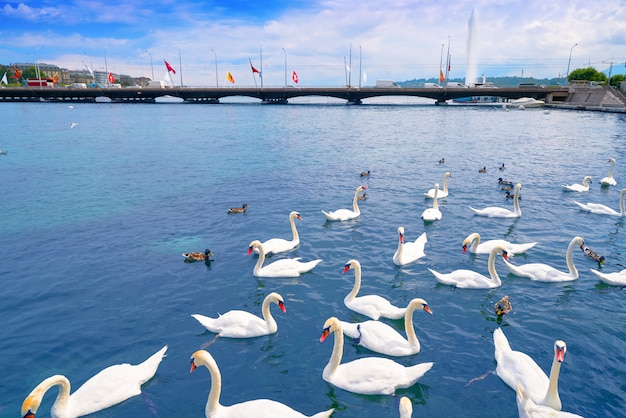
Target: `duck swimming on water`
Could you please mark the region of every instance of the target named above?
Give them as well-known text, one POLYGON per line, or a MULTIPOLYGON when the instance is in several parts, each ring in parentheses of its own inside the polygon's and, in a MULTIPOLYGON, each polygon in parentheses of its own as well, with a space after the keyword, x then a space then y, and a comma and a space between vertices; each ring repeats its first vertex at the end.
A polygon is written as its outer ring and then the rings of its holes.
POLYGON ((241 206, 243 207, 238 207, 230 208, 229 207, 228 214, 245 213, 247 209, 248 205, 245 203, 241 206))
POLYGON ((211 258, 210 257, 215 255, 208 249, 206 249, 204 253, 200 252, 199 252, 182 253, 183 258, 184 256, 185 258, 184 262, 189 263, 201 261, 207 261, 211 258))

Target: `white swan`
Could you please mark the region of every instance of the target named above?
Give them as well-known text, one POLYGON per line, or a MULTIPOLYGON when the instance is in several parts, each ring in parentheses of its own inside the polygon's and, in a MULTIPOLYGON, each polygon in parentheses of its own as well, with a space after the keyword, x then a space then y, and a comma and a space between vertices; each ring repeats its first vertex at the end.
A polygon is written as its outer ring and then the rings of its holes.
POLYGON ((573 262, 573 251, 575 247, 580 247, 584 242, 583 237, 575 236, 570 242, 566 251, 566 263, 568 268, 568 272, 563 272, 543 263, 530 263, 523 265, 514 265, 505 259, 505 264, 511 273, 520 277, 525 277, 535 281, 548 282, 559 282, 570 281, 578 279, 579 273, 573 262))
POLYGON ((356 312, 371 318, 377 320, 381 317, 385 317, 391 319, 401 319, 405 314, 407 308, 400 308, 391 304, 388 300, 378 295, 369 295, 356 297, 360 289, 361 283, 361 264, 356 260, 352 259, 347 262, 343 270, 342 275, 352 268, 355 272, 355 280, 353 288, 349 294, 344 299, 345 306, 356 312))
POLYGON ((405 242, 404 227, 400 226, 398 229, 398 246, 393 258, 393 264, 400 266, 405 265, 417 260, 425 256, 424 249, 427 239, 426 232, 422 233, 414 242, 405 242))
POLYGON ((607 161, 611 163, 610 169, 608 175, 602 179, 601 178, 600 184, 603 186, 611 186, 609 185, 615 186, 617 183, 613 176, 613 172, 616 160, 614 159, 616 158, 611 158, 607 161))
POLYGON ((520 191, 522 186, 519 182, 515 188, 514 196, 513 200, 514 206, 514 211, 504 208, 496 207, 489 207, 482 209, 476 209, 470 206, 470 209, 477 215, 489 217, 506 218, 514 218, 521 217, 522 213, 519 204, 519 199, 520 191))
POLYGON ((437 182, 435 185, 433 201, 433 207, 425 209, 420 217, 425 221, 433 221, 442 219, 442 214, 438 206, 438 201, 439 185, 437 182))
POLYGON ((494 354, 497 364, 496 373, 508 386, 517 391, 517 385, 521 384, 526 394, 538 405, 544 405, 560 411, 562 407, 558 391, 558 381, 561 364, 564 360, 566 349, 566 343, 558 339, 554 344, 554 355, 549 378, 530 356, 522 352, 512 350, 506 337, 500 327, 493 334, 495 350, 494 354))
POLYGON ((265 266, 263 266, 265 259, 265 251, 260 241, 254 240, 249 245, 248 256, 256 249, 259 251, 259 256, 254 268, 253 271, 254 276, 259 277, 298 277, 303 273, 309 272, 318 264, 323 260, 318 259, 307 262, 301 262, 299 257, 295 258, 279 259, 265 266))
POLYGON ((404 396, 400 398, 399 407, 400 418, 411 418, 413 410, 411 401, 408 397, 404 396))
POLYGON ((270 312, 270 307, 271 303, 277 304, 283 313, 287 313, 281 294, 274 292, 267 295, 264 300, 262 306, 262 318, 248 312, 240 310, 231 310, 216 318, 212 318, 198 314, 190 315, 197 320, 202 325, 211 332, 218 333, 220 337, 241 338, 248 338, 266 335, 275 333, 278 328, 277 324, 270 312))
MULTIPOLYGON (((295 218, 302 220, 301 214, 296 211, 291 211, 289 217, 289 219, 293 237, 291 240, 280 238, 272 238, 261 243, 265 251, 266 255, 275 254, 290 251, 297 247, 300 243, 300 239, 295 223, 295 218)), ((257 249, 254 251, 258 253, 257 249)))
POLYGON ((573 200, 574 203, 579 206, 580 209, 591 213, 615 216, 619 216, 623 217, 626 216, 624 201, 624 198, 626 194, 626 188, 621 190, 619 199, 620 203, 620 211, 618 212, 611 208, 605 205, 596 203, 591 203, 583 204, 573 200))
POLYGON ((91 414, 118 404, 141 393, 141 385, 151 379, 155 374, 159 365, 163 358, 167 349, 167 345, 141 363, 134 366, 128 363, 113 365, 104 369, 85 382, 80 388, 70 395, 71 388, 69 380, 64 375, 55 375, 44 380, 29 394, 22 404, 21 413, 23 417, 34 418, 47 391, 54 386, 59 386, 59 392, 50 412, 51 418, 73 418, 91 414))
POLYGON ((589 183, 591 183, 592 183, 592 176, 585 176, 582 181, 582 184, 561 185, 564 191, 581 192, 585 192, 589 191, 589 183), (587 181, 589 182, 588 184, 587 181))
POLYGON ((391 395, 399 388, 407 388, 413 385, 433 366, 433 362, 423 363, 407 367, 386 358, 376 357, 366 357, 357 359, 347 363, 341 364, 344 341, 343 333, 339 319, 332 317, 326 320, 320 340, 321 343, 332 333, 334 333, 334 342, 332 354, 329 361, 325 367, 322 376, 324 380, 341 389, 355 393, 367 395, 391 395))
POLYGON ((385 323, 375 320, 370 320, 358 323, 352 323, 340 321, 344 334, 349 337, 355 340, 357 344, 375 352, 391 356, 406 356, 419 353, 421 347, 418 339, 416 335, 413 323, 413 314, 415 310, 421 309, 430 314, 432 314, 427 302, 420 298, 415 298, 409 302, 405 315, 405 331, 407 338, 403 337, 396 329, 385 323))
MULTIPOLYGON (((437 197, 438 199, 448 197, 449 194, 448 189, 448 178, 452 176, 450 172, 446 172, 444 175, 443 185, 443 189, 439 191, 438 190, 437 197)), ((433 188, 434 189, 429 189, 429 191, 423 194, 427 198, 434 198, 435 194, 435 189, 433 188)))
MULTIPOLYGON (((199 366, 205 366, 209 370, 211 377, 211 387, 205 409, 205 414, 207 418, 239 418, 246 417, 269 418, 283 417, 286 418, 306 418, 307 416, 282 403, 268 399, 263 399, 251 400, 229 406, 220 405, 220 400, 222 381, 220 371, 217 364, 211 354, 204 350, 198 350, 191 355, 191 362, 190 373, 194 371, 199 366)), ((330 417, 334 409, 329 410, 317 413, 312 418, 330 417)))
POLYGON ((626 286, 626 269, 624 269, 619 272, 607 273, 603 273, 594 269, 590 269, 592 273, 593 273, 603 282, 609 285, 618 286, 626 286))
POLYGON ((494 246, 500 246, 504 248, 508 254, 521 254, 535 246, 538 242, 533 242, 521 244, 515 244, 505 240, 499 239, 489 240, 482 242, 480 234, 476 233, 472 233, 465 238, 462 243, 463 253, 464 253, 469 249, 470 252, 476 254, 489 254, 494 246))
POLYGON ((531 399, 526 394, 521 384, 518 384, 517 388, 516 399, 519 418, 583 418, 582 416, 575 414, 556 410, 547 406, 538 405, 531 399))
POLYGON ((466 269, 459 269, 446 274, 440 273, 429 268, 428 270, 434 275, 438 282, 443 284, 450 285, 460 288, 470 288, 474 289, 493 288, 500 287, 502 283, 495 267, 495 258, 497 253, 503 251, 503 257, 505 260, 509 257, 503 247, 495 245, 491 250, 488 261, 488 269, 490 277, 487 277, 477 272, 466 269))
POLYGON ((353 200, 353 210, 345 209, 339 209, 331 212, 321 211, 325 216, 327 220, 334 221, 343 221, 352 219, 356 218, 360 216, 360 210, 358 206, 359 195, 362 191, 367 189, 365 185, 357 187, 353 200))

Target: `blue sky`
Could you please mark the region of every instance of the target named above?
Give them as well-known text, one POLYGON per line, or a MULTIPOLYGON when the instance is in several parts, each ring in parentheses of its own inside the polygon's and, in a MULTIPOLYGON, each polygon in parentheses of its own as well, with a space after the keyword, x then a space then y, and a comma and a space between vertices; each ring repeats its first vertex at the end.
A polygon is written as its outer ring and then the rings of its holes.
POLYGON ((300 86, 340 86, 346 84, 345 60, 351 61, 350 84, 372 85, 378 79, 405 80, 438 76, 443 49, 444 58, 450 43, 451 76, 456 78, 513 75, 539 78, 565 76, 571 51, 570 70, 590 65, 601 71, 614 62, 613 73, 624 73, 626 57, 626 2, 622 0, 589 1, 501 0, 446 1, 440 0, 321 0, 203 1, 177 0, 167 1, 121 0, 26 1, 0 2, 0 64, 41 61, 70 69, 84 69, 85 64, 95 69, 136 76, 165 77, 164 58, 179 72, 173 77, 178 85, 182 74, 185 86, 215 86, 217 61, 218 84, 225 85, 226 71, 232 72, 238 86, 255 85, 248 59, 262 71, 265 86, 282 86, 285 82, 285 59, 289 84, 293 70, 297 72, 300 86), (473 24, 469 24, 474 10, 473 24))

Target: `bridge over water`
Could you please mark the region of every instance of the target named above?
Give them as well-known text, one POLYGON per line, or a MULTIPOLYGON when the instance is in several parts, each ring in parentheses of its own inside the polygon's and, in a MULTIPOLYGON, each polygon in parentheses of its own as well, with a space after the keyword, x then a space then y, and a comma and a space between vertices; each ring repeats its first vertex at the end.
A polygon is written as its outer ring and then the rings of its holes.
POLYGON ((97 98, 107 98, 114 102, 137 103, 150 103, 160 97, 169 96, 180 98, 185 102, 198 103, 219 103, 220 99, 228 97, 246 97, 258 99, 264 103, 287 103, 291 98, 316 96, 343 99, 349 104, 361 104, 364 99, 378 97, 405 96, 432 99, 439 103, 452 99, 467 97, 494 96, 510 99, 530 97, 548 102, 563 102, 568 96, 568 87, 550 87, 533 86, 529 87, 493 88, 468 88, 456 87, 452 88, 432 87, 411 88, 347 87, 267 87, 263 88, 246 87, 196 88, 189 87, 159 88, 90 88, 84 89, 37 87, 0 88, 0 102, 24 102, 41 101, 64 102, 95 102, 97 98))

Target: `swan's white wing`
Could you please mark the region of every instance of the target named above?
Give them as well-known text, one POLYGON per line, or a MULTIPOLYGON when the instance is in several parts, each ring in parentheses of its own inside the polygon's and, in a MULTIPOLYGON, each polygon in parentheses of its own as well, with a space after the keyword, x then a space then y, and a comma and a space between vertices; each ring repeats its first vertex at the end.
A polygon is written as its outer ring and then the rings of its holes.
POLYGON ((603 273, 593 269, 590 269, 592 273, 593 273, 602 281, 607 284, 617 286, 626 286, 626 269, 619 272, 607 273, 603 273))
POLYGON ((340 364, 332 375, 327 376, 324 369, 323 378, 327 381, 338 387, 351 392, 368 395, 373 395, 378 394, 385 395, 389 395, 394 393, 396 389, 409 387, 414 384, 432 367, 433 363, 422 363, 414 366, 408 367, 403 366, 389 359, 376 357, 367 357, 358 359, 348 363, 340 364))
POLYGON ((341 322, 344 332, 344 334, 354 339, 358 339, 358 345, 378 353, 393 356, 405 356, 415 354, 420 351, 420 347, 419 343, 413 346, 409 344, 408 340, 395 329, 389 325, 379 321, 370 320, 359 323, 347 323, 341 322), (350 332, 346 332, 346 327, 350 328, 350 332))
POLYGON ((589 186, 586 186, 586 187, 581 184, 573 184, 571 185, 562 185, 562 187, 564 191, 581 192, 585 192, 589 191, 589 186))
POLYGON ((604 214, 609 215, 620 216, 620 213, 609 207, 603 204, 591 203, 584 204, 573 200, 574 203, 579 206, 579 208, 585 211, 597 214, 604 214))
MULTIPOLYGON (((266 255, 280 253, 289 251, 295 248, 298 244, 296 241, 279 238, 272 238, 262 243, 262 245, 266 255)), ((258 253, 258 248, 254 251, 258 253)))
POLYGON ((111 366, 101 371, 92 377, 70 396, 69 405, 72 414, 76 416, 86 415, 113 406, 141 393, 141 385, 152 378, 165 354, 166 346, 139 365, 121 364, 111 366))
POLYGON ((299 277, 301 273, 307 272, 311 270, 322 261, 321 259, 304 262, 299 261, 301 258, 295 258, 291 259, 281 259, 262 267, 259 274, 259 277, 299 277))
POLYGON ((269 328, 266 322, 261 318, 248 312, 239 310, 233 310, 225 313, 217 318, 212 318, 198 314, 190 315, 193 317, 208 330, 215 333, 219 333, 221 337, 236 338, 247 338, 270 334, 277 331, 269 328))
POLYGON ((381 316, 392 319, 401 319, 406 311, 406 308, 400 308, 393 305, 386 299, 378 295, 367 295, 363 296, 357 297, 350 301, 344 300, 344 304, 350 309, 376 320, 380 318, 381 316))
POLYGON ((476 209, 470 206, 469 207, 475 214, 480 216, 502 218, 519 217, 519 215, 509 209, 497 207, 489 207, 482 209, 476 209))
POLYGON ((474 271, 465 269, 461 269, 453 271, 450 273, 440 273, 429 268, 428 270, 434 275, 438 282, 443 284, 450 285, 460 288, 489 288, 498 287, 496 283, 488 277, 474 271))
MULTIPOLYGON (((231 406, 222 406, 217 414, 217 418, 240 418, 244 417, 273 418, 281 417, 288 418, 307 418, 308 416, 301 413, 282 403, 267 399, 257 399, 235 404, 231 406)), ((329 417, 335 409, 333 409, 319 413, 313 416, 316 418, 329 417)))
POLYGON ((548 282, 559 282, 576 280, 577 278, 570 275, 569 273, 563 272, 549 265, 541 263, 530 263, 522 265, 516 265, 512 264, 505 259, 504 262, 510 272, 519 277, 525 277, 535 281, 548 282))
POLYGON ((339 209, 332 212, 328 212, 321 210, 328 220, 335 221, 342 221, 352 219, 357 217, 361 214, 348 209, 339 209))

